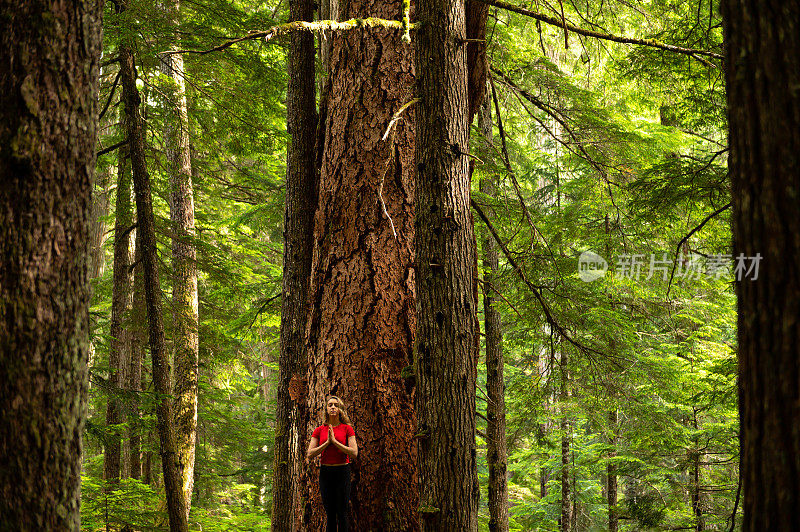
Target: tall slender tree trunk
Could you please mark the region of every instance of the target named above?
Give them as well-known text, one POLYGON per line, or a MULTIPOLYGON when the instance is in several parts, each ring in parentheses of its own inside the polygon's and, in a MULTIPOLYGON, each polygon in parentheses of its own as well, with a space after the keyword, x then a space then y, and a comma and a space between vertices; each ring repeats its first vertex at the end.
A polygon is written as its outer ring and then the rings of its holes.
MULTIPOLYGON (((552 381, 551 376, 554 365, 552 361, 555 357, 554 352, 544 347, 537 358, 537 369, 541 377, 540 381, 545 384, 542 389, 542 410, 545 420, 539 425, 541 441, 547 441, 548 434, 552 429, 553 424, 552 420, 555 416, 551 415, 552 406, 555 402, 555 391, 547 384, 552 381)), ((548 496, 548 483, 551 477, 551 470, 547 465, 543 465, 540 469, 540 498, 543 499, 548 496)), ((550 461, 550 450, 548 444, 546 454, 542 459, 546 462, 550 461)))
POLYGON ((79 530, 80 476, 83 431, 86 412, 89 306, 88 251, 90 224, 89 218, 95 158, 98 82, 102 16, 102 4, 93 2, 1 1, 0 6, 0 150, 0 524, 7 530, 79 530))
POLYGON ((573 507, 571 503, 572 497, 570 471, 571 473, 570 460, 570 441, 568 433, 569 429, 569 422, 564 418, 561 422, 561 429, 562 433, 561 442, 561 497, 560 528, 561 532, 571 532, 572 512, 573 507))
MULTIPOLYGON (((155 481, 152 469, 153 456, 153 452, 148 450, 142 453, 142 482, 148 485, 153 486, 155 485, 155 481)), ((147 432, 147 439, 148 443, 152 441, 152 433, 147 432)))
MULTIPOLYGON (((102 276, 105 268, 105 259, 104 246, 106 238, 106 224, 104 219, 109 213, 109 186, 111 175, 111 165, 100 168, 95 167, 95 181, 92 187, 92 196, 90 220, 91 222, 90 231, 88 260, 89 268, 88 272, 91 288, 94 289, 94 282, 102 276)), ((94 366, 95 350, 95 343, 89 342, 88 367, 94 366)), ((102 127, 98 127, 98 137, 102 134, 102 127)), ((89 300, 92 301, 93 296, 93 290, 89 300)))
MULTIPOLYGON (((724 0, 721 6, 725 39, 730 155, 729 165, 732 184, 733 220, 733 257, 761 257, 757 280, 753 270, 735 283, 738 303, 739 402, 741 434, 741 467, 744 517, 743 531, 780 530, 800 530, 800 414, 800 269, 800 218, 798 214, 800 177, 800 3, 775 0, 751 2, 724 0)), ((745 266, 754 266, 754 260, 747 260, 745 266)))
POLYGON ((540 498, 543 499, 547 496, 548 492, 547 486, 550 476, 549 470, 545 467, 540 467, 540 498))
MULTIPOLYGON (((606 494, 608 510, 608 523, 609 532, 617 532, 619 527, 619 515, 616 507, 618 500, 618 489, 617 466, 614 460, 617 454, 619 418, 617 409, 616 407, 608 412, 609 436, 609 443, 610 449, 608 454, 609 460, 606 467, 606 494)), ((604 222, 604 226, 606 237, 605 252, 605 256, 611 257, 610 228, 610 219, 607 213, 604 222)), ((609 339, 613 350, 616 350, 617 341, 613 337, 609 339)), ((616 307, 616 301, 612 298, 611 303, 612 309, 616 307)))
MULTIPOLYGON (((570 476, 572 499, 572 509, 571 528, 571 532, 575 532, 581 528, 581 523, 579 521, 582 515, 580 502, 575 495, 577 492, 577 473, 575 465, 575 453, 574 448, 571 448, 570 455, 571 465, 570 472, 570 476)), ((586 530, 585 524, 582 528, 586 530)))
POLYGON ((134 479, 140 479, 149 484, 149 463, 147 464, 148 472, 144 471, 142 460, 142 452, 141 448, 142 430, 140 419, 140 403, 139 396, 143 389, 142 382, 142 367, 145 355, 147 338, 146 321, 146 308, 144 298, 144 289, 143 268, 141 262, 141 252, 142 248, 141 235, 139 231, 134 230, 135 238, 135 267, 133 273, 133 298, 130 325, 126 333, 129 344, 129 368, 127 374, 127 388, 131 395, 131 402, 129 406, 129 419, 133 421, 129 422, 129 476, 134 479))
MULTIPOLYGON (((315 74, 313 67, 315 58, 314 36, 305 32, 293 32, 288 55, 287 129, 292 137, 287 150, 286 194, 284 214, 284 238, 279 381, 277 395, 273 489, 272 530, 278 532, 291 531, 296 517, 299 474, 305 450, 300 443, 308 421, 308 406, 306 402, 306 380, 307 359, 305 349, 305 328, 309 310, 309 280, 311 273, 311 260, 314 243, 313 231, 318 192, 318 178, 315 149, 317 126, 315 74)), ((290 19, 312 21, 314 6, 312 0, 290 0, 290 19)))
POLYGON ((571 532, 573 516, 571 466, 571 425, 568 418, 567 405, 569 398, 569 356, 562 345, 560 354, 561 376, 561 388, 560 399, 562 412, 561 427, 561 515, 560 528, 562 532, 571 532))
MULTIPOLYGON (((318 79, 319 90, 322 94, 326 82, 330 76, 330 57, 331 41, 330 36, 322 34, 319 38, 319 54, 322 71, 318 79)), ((339 0, 322 0, 319 4, 319 20, 343 20, 339 18, 339 0)))
MULTIPOLYGON (((126 354, 126 366, 123 372, 124 378, 123 387, 128 395, 126 412, 127 426, 125 437, 122 438, 122 445, 120 471, 120 478, 131 478, 132 472, 132 437, 134 429, 139 420, 138 399, 131 384, 134 377, 130 374, 134 367, 134 335, 135 321, 134 300, 135 296, 134 275, 136 260, 136 244, 135 213, 132 208, 133 198, 131 177, 124 178, 123 174, 130 171, 129 153, 126 146, 119 147, 117 169, 117 182, 126 178, 131 189, 129 199, 131 203, 131 221, 132 225, 128 237, 130 254, 128 267, 130 278, 130 307, 125 322, 122 337, 124 343, 123 350, 126 354)), ((124 136, 127 130, 126 126, 120 120, 120 130, 124 136)))
MULTIPOLYGON (((111 185, 113 168, 111 164, 101 166, 97 164, 95 180, 93 186, 92 205, 90 219, 92 223, 90 233, 89 264, 89 279, 94 280, 100 278, 104 273, 106 264, 104 246, 107 239, 107 223, 105 219, 108 215, 110 210, 111 185)), ((110 129, 114 127, 115 113, 108 113, 99 119, 98 130, 98 138, 110 129)), ((105 75, 105 81, 110 83, 116 75, 111 72, 104 72, 101 68, 100 82, 101 86, 105 75)), ((90 368, 91 366, 91 354, 90 356, 90 368)))
POLYGON ((608 416, 610 441, 609 461, 606 467, 606 484, 608 511, 608 523, 609 532, 617 532, 619 525, 619 516, 616 508, 617 502, 618 487, 617 476, 617 468, 616 464, 613 460, 617 455, 616 447, 617 443, 618 411, 615 409, 610 411, 608 416))
POLYGON ((705 528, 701 495, 701 474, 700 455, 694 448, 691 452, 691 502, 692 508, 695 518, 695 530, 698 532, 703 531, 705 528))
POLYGON ((468 149, 468 105, 465 14, 463 0, 422 0, 416 4, 417 19, 422 24, 416 35, 417 107, 417 167, 415 233, 417 300, 417 332, 415 344, 415 371, 417 388, 420 518, 422 530, 477 531, 479 486, 477 481, 475 435, 475 402, 478 337, 475 296, 476 252, 472 217, 469 210, 470 180, 468 149))
MULTIPOLYGON (((165 143, 169 168, 170 188, 170 215, 172 226, 172 240, 174 351, 174 417, 177 452, 181 474, 180 483, 186 506, 187 518, 190 510, 193 491, 197 421, 199 355, 199 340, 198 293, 195 236, 195 218, 187 102, 184 78, 184 63, 182 54, 166 54, 161 56, 161 71, 171 80, 165 103, 169 113, 165 121, 165 143)), ((165 5, 166 17, 173 28, 177 28, 179 18, 180 0, 173 0, 165 5)), ((173 45, 178 47, 180 41, 175 37, 173 45)))
MULTIPOLYGON (((414 185, 413 181, 414 107, 404 110, 386 138, 382 138, 395 113, 412 100, 414 79, 411 46, 402 42, 397 31, 377 29, 331 35, 326 104, 320 111, 324 134, 318 148, 322 150, 318 205, 315 220, 310 292, 312 308, 308 331, 308 398, 310 411, 301 435, 304 451, 312 429, 322 422, 326 394, 340 395, 348 405, 360 452, 353 465, 354 477, 352 504, 354 529, 366 531, 405 531, 417 528, 414 391, 411 381, 403 378, 403 369, 411 366, 415 325, 412 263, 414 185)), ((316 459, 304 469, 301 494, 303 521, 306 530, 321 530, 325 519, 317 488, 316 459)), ((341 7, 340 19, 373 16, 399 20, 402 2, 382 0, 352 0, 341 7)))
MULTIPOLYGON (((504 365, 502 345, 502 327, 501 316, 495 305, 495 295, 497 290, 499 261, 498 246, 487 230, 483 242, 483 288, 484 328, 487 380, 487 459, 489 471, 488 491, 489 507, 489 531, 494 532, 507 532, 509 528, 508 519, 508 506, 506 428, 504 365)), ((484 97, 478 115, 478 126, 487 144, 492 146, 492 127, 490 98, 484 97)), ((482 176, 480 183, 480 191, 492 198, 497 195, 496 175, 490 171, 482 176)), ((487 208, 487 215, 494 216, 493 208, 487 208)))
POLYGON ((127 43, 120 46, 120 63, 124 102, 137 210, 137 229, 140 233, 145 299, 146 303, 154 389, 159 397, 156 404, 157 425, 160 443, 160 451, 170 526, 173 532, 188 531, 186 507, 181 488, 181 473, 173 425, 173 412, 171 396, 169 363, 165 345, 162 308, 152 201, 149 174, 146 167, 144 129, 139 112, 140 98, 136 83, 136 72, 132 47, 127 43))
POLYGON ((697 408, 693 407, 692 426, 696 434, 692 439, 693 445, 689 452, 689 456, 691 465, 691 497, 692 509, 695 516, 695 530, 698 532, 705 530, 705 520, 703 512, 704 505, 702 487, 701 489, 702 475, 702 462, 704 457, 704 453, 700 448, 700 438, 697 432, 700 427, 697 408))
POLYGON ((93 186, 92 205, 90 219, 92 223, 90 233, 89 262, 89 276, 90 280, 98 279, 103 275, 105 267, 104 247, 106 240, 106 225, 104 218, 109 214, 109 185, 111 178, 111 166, 109 165, 98 172, 97 179, 93 186))
POLYGON ((110 329, 109 364, 109 377, 110 391, 107 404, 106 421, 108 427, 104 457, 104 478, 112 485, 117 484, 121 470, 121 435, 118 427, 125 420, 119 395, 126 381, 126 375, 129 364, 128 352, 130 345, 126 338, 126 327, 132 302, 133 280, 130 268, 131 259, 130 254, 131 248, 130 243, 133 219, 131 174, 125 171, 124 159, 127 155, 127 150, 125 146, 118 153, 120 159, 117 183, 114 241, 112 301, 110 329))

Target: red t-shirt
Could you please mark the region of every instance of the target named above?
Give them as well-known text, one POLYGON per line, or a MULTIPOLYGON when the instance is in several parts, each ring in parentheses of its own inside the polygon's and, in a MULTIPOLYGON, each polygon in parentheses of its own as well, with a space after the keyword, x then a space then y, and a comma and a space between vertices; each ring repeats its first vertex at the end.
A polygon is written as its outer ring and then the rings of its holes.
MULTIPOLYGON (((321 464, 325 465, 350 463, 350 457, 340 450, 332 443, 323 450, 321 457, 321 464)), ((341 423, 337 426, 333 428, 334 436, 342 445, 347 445, 348 438, 355 435, 354 429, 349 425, 341 423)), ((328 438, 328 425, 323 425, 316 428, 312 434, 312 437, 317 437, 320 444, 324 444, 328 438)))

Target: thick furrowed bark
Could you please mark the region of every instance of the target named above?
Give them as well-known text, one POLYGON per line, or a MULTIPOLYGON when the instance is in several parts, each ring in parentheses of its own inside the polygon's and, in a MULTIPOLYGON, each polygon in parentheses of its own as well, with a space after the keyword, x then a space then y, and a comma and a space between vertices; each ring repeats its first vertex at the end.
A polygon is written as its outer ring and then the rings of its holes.
MULTIPOLYGON (((287 129, 292 136, 287 155, 286 196, 284 214, 284 245, 281 323, 281 350, 279 364, 279 384, 277 394, 273 495, 272 530, 278 532, 291 530, 296 517, 299 474, 304 452, 300 439, 305 434, 308 415, 305 394, 307 360, 305 350, 305 326, 308 313, 308 293, 313 245, 313 226, 318 190, 318 177, 315 151, 317 120, 314 63, 315 52, 313 35, 305 32, 292 33, 288 61, 287 114, 287 129)), ((313 20, 313 2, 309 0, 290 0, 291 20, 313 20)))
POLYGON ((420 99, 417 109, 417 163, 415 239, 417 296, 417 334, 415 344, 415 369, 417 391, 420 515, 422 530, 476 531, 479 490, 476 470, 475 409, 477 338, 474 291, 476 260, 473 225, 469 209, 470 177, 468 158, 468 111, 465 14, 463 0, 428 0, 417 3, 417 16, 421 24, 416 36, 417 95, 420 99))
MULTIPOLYGON (((799 2, 723 0, 721 7, 725 38, 730 154, 729 166, 732 184, 733 222, 733 257, 761 257, 757 280, 752 271, 736 282, 738 309, 739 393, 741 464, 744 518, 743 531, 800 530, 800 381, 800 271, 800 219, 798 215, 800 180, 800 10, 799 2)), ((753 266, 753 260, 748 259, 745 266, 753 266)))
POLYGON ((89 314, 88 248, 90 225, 89 217, 95 160, 97 98, 102 16, 102 4, 91 2, 0 1, 0 159, 0 528, 6 530, 79 531, 81 452, 86 409, 89 314))
MULTIPOLYGON (((340 395, 349 405, 359 447, 352 501, 355 530, 407 531, 417 529, 417 504, 415 466, 413 385, 402 377, 403 368, 411 366, 415 325, 412 262, 414 186, 413 182, 414 106, 406 109, 384 139, 385 132, 394 114, 413 99, 412 46, 402 42, 398 31, 375 29, 368 32, 349 32, 326 36, 331 40, 328 92, 324 136, 317 215, 315 219, 311 285, 312 312, 308 332, 308 398, 311 414, 301 436, 304 450, 312 429, 323 420, 319 416, 327 394, 340 395)), ((302 491, 304 524, 307 530, 319 531, 325 519, 317 488, 316 461, 303 471, 302 491)), ((378 0, 352 0, 339 18, 375 16, 399 20, 401 3, 378 0)))
MULTIPOLYGON (((132 192, 131 174, 125 171, 125 165, 120 163, 117 185, 114 237, 113 277, 109 359, 111 393, 108 399, 106 422, 109 427, 122 423, 124 419, 118 393, 126 379, 129 363, 128 352, 131 343, 126 340, 126 323, 132 303, 133 278, 130 269, 130 251, 131 227, 133 223, 132 192)), ((121 435, 115 431, 107 435, 104 457, 104 478, 112 484, 116 484, 121 474, 121 435)), ((119 155, 122 160, 127 154, 127 147, 121 147, 119 155)))
MULTIPOLYGON (((170 113, 166 120, 165 136, 170 182, 170 214, 173 234, 172 241, 174 349, 174 405, 176 449, 181 471, 180 483, 186 506, 187 517, 191 507, 193 485, 197 428, 198 379, 199 360, 197 269, 196 265, 194 200, 189 135, 189 125, 185 85, 183 56, 179 54, 168 54, 161 57, 161 70, 171 81, 165 104, 170 113)), ((165 6, 167 18, 174 27, 178 22, 180 5, 178 0, 165 6)))

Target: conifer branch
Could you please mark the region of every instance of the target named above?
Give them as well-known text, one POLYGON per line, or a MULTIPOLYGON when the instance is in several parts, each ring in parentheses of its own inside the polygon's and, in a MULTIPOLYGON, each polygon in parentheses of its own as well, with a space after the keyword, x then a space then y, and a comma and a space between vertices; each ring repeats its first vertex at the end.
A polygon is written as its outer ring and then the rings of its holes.
POLYGON ((522 194, 521 188, 511 165, 510 158, 507 147, 506 136, 504 128, 495 86, 493 76, 489 75, 489 80, 491 88, 491 93, 497 119, 498 130, 501 140, 501 149, 502 159, 508 175, 511 180, 523 214, 534 235, 538 235, 555 262, 555 257, 544 235, 533 222, 522 194))
POLYGON ((686 55, 695 59, 707 66, 718 68, 716 64, 712 63, 702 56, 722 60, 722 55, 717 53, 706 50, 686 48, 661 42, 654 39, 648 39, 632 38, 609 34, 579 27, 562 19, 556 18, 508 3, 502 0, 476 0, 482 3, 517 13, 554 26, 562 29, 586 36, 626 44, 631 44, 655 48, 686 55))
POLYGON ((525 285, 531 290, 542 309, 546 321, 550 327, 569 343, 591 358, 592 353, 607 358, 615 367, 622 368, 621 364, 615 360, 616 356, 606 353, 604 353, 590 346, 583 344, 571 336, 566 329, 557 322, 542 294, 542 287, 535 285, 529 280, 504 243, 503 243, 493 225, 478 203, 472 197, 469 202, 472 208, 479 216, 486 226, 495 241, 498 245, 514 271, 516 272, 525 285))
POLYGON ((569 144, 561 139, 540 120, 530 112, 523 103, 523 107, 543 128, 552 138, 561 144, 573 154, 584 159, 596 169, 606 184, 610 200, 617 213, 617 220, 622 214, 621 210, 615 201, 611 186, 622 188, 618 183, 611 181, 603 166, 614 168, 593 159, 585 148, 574 131, 557 111, 518 85, 502 71, 491 65, 490 69, 492 73, 498 75, 505 85, 513 90, 515 94, 524 98, 556 121, 567 133, 573 141, 580 154, 576 153, 569 144))

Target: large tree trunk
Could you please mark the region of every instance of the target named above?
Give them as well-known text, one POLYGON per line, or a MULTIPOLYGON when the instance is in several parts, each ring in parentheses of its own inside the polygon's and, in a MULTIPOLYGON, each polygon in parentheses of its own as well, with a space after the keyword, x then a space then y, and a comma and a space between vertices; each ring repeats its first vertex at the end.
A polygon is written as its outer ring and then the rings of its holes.
MULTIPOLYGON (((195 221, 187 101, 185 88, 183 55, 179 54, 166 54, 161 57, 161 70, 171 81, 164 104, 170 113, 165 120, 165 139, 170 181, 170 216, 172 224, 172 240, 174 352, 174 415, 177 457, 180 463, 181 476, 180 481, 186 507, 187 517, 190 510, 193 491, 197 421, 199 351, 198 287, 195 242, 195 221)), ((178 0, 165 4, 166 18, 175 28, 178 24, 180 4, 178 0)))
POLYGON ((23 2, 1 1, 0 36, 3 51, 0 55, 0 303, 0 521, 4 530, 78 530, 82 434, 86 413, 89 316, 88 251, 91 192, 95 165, 96 115, 102 13, 101 3, 85 2, 64 3, 28 0, 23 2))
MULTIPOLYGON (((733 257, 761 257, 757 280, 752 271, 736 283, 738 305, 739 397, 741 432, 741 467, 744 517, 743 530, 800 530, 800 424, 796 423, 800 413, 800 283, 800 218, 798 214, 800 183, 800 101, 797 90, 800 85, 800 6, 799 2, 723 0, 722 5, 726 51, 726 65, 734 233, 733 257)), ((746 268, 755 262, 747 259, 746 268)))
MULTIPOLYGON (((132 265, 138 264, 136 260, 136 245, 135 212, 133 212, 132 181, 130 174, 124 178, 124 174, 130 172, 130 159, 127 145, 118 148, 117 182, 127 179, 128 187, 131 188, 129 201, 131 202, 131 228, 127 236, 130 250, 129 260, 130 290, 130 306, 122 334, 124 344, 123 349, 126 355, 126 366, 123 372, 123 387, 128 393, 126 413, 128 423, 125 437, 122 438, 122 449, 120 462, 120 478, 131 478, 133 461, 132 452, 132 439, 134 430, 139 420, 138 397, 131 393, 139 390, 131 385, 136 376, 132 375, 135 354, 134 331, 136 326, 134 270, 138 269, 132 265)), ((122 116, 119 124, 123 137, 127 131, 122 116)))
MULTIPOLYGON (((387 138, 381 139, 394 114, 413 98, 413 70, 411 46, 402 42, 397 32, 377 29, 331 35, 328 93, 324 137, 317 213, 315 217, 311 286, 312 313, 309 324, 308 397, 310 412, 302 437, 304 450, 313 428, 321 423, 326 394, 340 395, 348 405, 359 447, 352 501, 355 530, 407 531, 417 528, 417 507, 414 429, 413 386, 401 377, 402 369, 411 365, 414 330, 414 286, 411 271, 413 231, 413 157, 414 135, 413 108, 405 110, 387 138), (383 203, 391 219, 383 215, 383 203)), ((313 532, 321 528, 325 518, 317 487, 316 459, 305 471, 302 489, 304 526, 313 532)), ((401 3, 382 0, 351 0, 339 15, 341 19, 372 16, 399 20, 401 3)))
POLYGON ((106 418, 108 429, 104 457, 104 478, 112 485, 116 484, 120 476, 121 466, 121 436, 119 426, 124 420, 120 398, 120 392, 126 379, 129 362, 128 350, 130 346, 125 329, 129 323, 128 316, 132 303, 133 280, 130 269, 130 241, 133 222, 132 195, 132 185, 130 173, 125 171, 124 160, 127 156, 127 147, 122 147, 118 153, 120 159, 117 183, 113 268, 112 303, 110 328, 109 367, 109 376, 110 392, 108 398, 106 418))
POLYGON ((420 99, 417 109, 417 167, 415 232, 417 303, 417 333, 415 345, 415 372, 417 384, 417 397, 420 509, 422 530, 477 531, 479 488, 476 468, 475 425, 475 399, 478 332, 477 328, 475 292, 476 257, 473 224, 470 211, 470 179, 468 151, 468 108, 464 0, 423 0, 417 3, 417 18, 421 24, 416 36, 417 93, 420 99))
MULTIPOLYGON (((288 56, 287 129, 291 136, 287 156, 286 193, 284 216, 284 236, 280 355, 276 413, 275 454, 273 484, 272 531, 284 532, 292 529, 296 510, 299 473, 304 451, 300 440, 305 431, 308 418, 305 391, 307 363, 305 349, 305 327, 308 314, 308 293, 312 252, 314 243, 313 229, 318 190, 315 147, 317 123, 315 75, 313 67, 315 57, 314 36, 306 32, 292 32, 288 56)), ((290 20, 313 20, 313 0, 290 0, 290 20)))
MULTIPOLYGON (((487 460, 489 472, 488 490, 489 516, 489 531, 494 532, 507 532, 509 528, 508 519, 508 506, 506 428, 504 369, 501 316, 495 305, 495 297, 497 289, 499 261, 498 246, 491 234, 487 230, 483 242, 483 292, 485 348, 487 379, 487 460)), ((487 144, 492 146, 492 126, 490 98, 484 97, 478 116, 478 126, 487 144)), ((490 198, 497 195, 496 175, 490 171, 481 177, 480 190, 490 198)), ((486 208, 487 215, 494 216, 493 208, 486 208)))
POLYGON ((181 473, 172 421, 173 411, 171 399, 170 372, 164 337, 160 282, 159 276, 150 179, 146 166, 144 128, 139 112, 140 97, 136 85, 136 74, 133 50, 129 44, 122 44, 120 48, 120 63, 124 102, 137 210, 137 229, 140 233, 145 299, 147 311, 154 389, 159 398, 156 404, 157 425, 160 443, 160 450, 170 527, 173 532, 188 531, 185 503, 181 490, 181 473))

